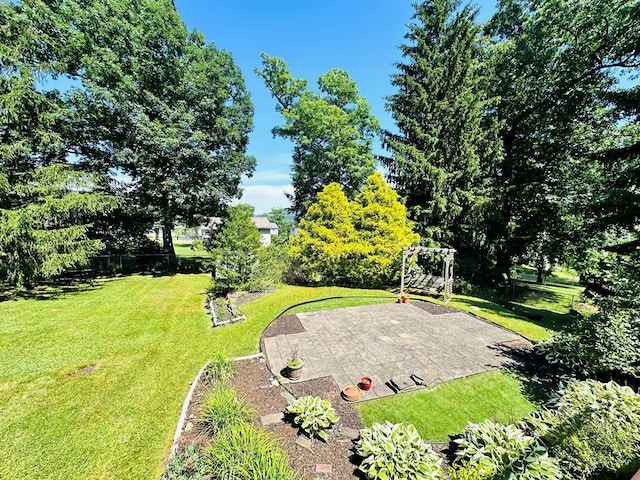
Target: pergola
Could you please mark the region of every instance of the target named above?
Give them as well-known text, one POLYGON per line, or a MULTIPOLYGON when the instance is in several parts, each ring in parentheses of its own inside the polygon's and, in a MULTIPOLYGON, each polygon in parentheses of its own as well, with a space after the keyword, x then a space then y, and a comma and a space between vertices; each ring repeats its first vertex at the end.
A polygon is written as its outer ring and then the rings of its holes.
POLYGON ((450 299, 452 293, 453 283, 453 268, 454 256, 457 250, 449 248, 433 248, 421 246, 415 246, 411 247, 403 247, 402 270, 400 290, 400 295, 404 294, 405 288, 409 288, 413 289, 426 291, 430 293, 443 293, 445 303, 450 299), (442 276, 420 275, 411 279, 407 284, 405 281, 407 259, 418 253, 423 253, 440 254, 442 257, 442 276))

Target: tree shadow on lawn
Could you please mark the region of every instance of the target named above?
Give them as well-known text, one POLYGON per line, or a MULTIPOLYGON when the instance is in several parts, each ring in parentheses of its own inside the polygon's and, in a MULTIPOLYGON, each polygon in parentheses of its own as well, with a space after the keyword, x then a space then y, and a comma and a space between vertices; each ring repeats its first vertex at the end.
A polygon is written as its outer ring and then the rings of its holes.
POLYGON ((506 345, 498 345, 492 348, 500 351, 501 355, 511 360, 503 366, 503 372, 518 380, 522 387, 522 394, 526 398, 533 404, 541 406, 547 402, 552 392, 557 386, 557 372, 553 365, 550 365, 543 356, 535 352, 534 348, 529 342, 524 341, 513 344, 511 341, 506 345))
POLYGON ((13 287, 0 291, 0 302, 22 299, 45 300, 55 300, 64 296, 97 290, 103 287, 105 283, 113 279, 113 277, 108 278, 78 279, 59 279, 40 284, 28 290, 20 289, 13 287))
POLYGON ((563 325, 570 323, 576 319, 570 314, 560 314, 517 304, 507 303, 506 306, 501 306, 493 301, 477 297, 465 297, 467 298, 455 297, 455 303, 469 306, 463 310, 496 323, 490 316, 484 317, 480 314, 483 310, 497 316, 507 319, 526 321, 552 331, 560 331, 563 325))
POLYGON ((565 326, 573 322, 576 318, 573 314, 567 313, 558 313, 547 310, 510 302, 509 305, 512 311, 521 316, 545 328, 556 332, 561 330, 563 326, 565 326))

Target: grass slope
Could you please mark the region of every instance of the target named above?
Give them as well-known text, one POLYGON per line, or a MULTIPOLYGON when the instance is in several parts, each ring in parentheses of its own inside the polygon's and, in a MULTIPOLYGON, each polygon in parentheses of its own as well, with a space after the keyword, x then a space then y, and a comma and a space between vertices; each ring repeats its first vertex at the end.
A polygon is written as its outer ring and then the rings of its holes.
POLYGON ((507 371, 493 370, 484 373, 452 381, 423 390, 355 404, 366 426, 371 426, 374 422, 382 423, 387 420, 393 423, 414 423, 424 440, 447 442, 450 436, 460 433, 468 422, 479 422, 488 419, 504 422, 517 421, 530 412, 537 409, 544 397, 544 393, 537 384, 533 384, 507 371))
POLYGON ((22 299, 0 303, 0 459, 0 478, 57 479, 147 479, 159 476, 177 421, 182 403, 195 374, 213 352, 220 352, 230 358, 257 352, 260 332, 278 314, 289 306, 308 300, 343 295, 385 295, 385 292, 336 288, 285 287, 241 307, 249 320, 213 330, 203 308, 205 290, 209 283, 208 275, 176 275, 167 277, 135 276, 106 281, 92 289, 54 296, 49 299, 22 299), (96 366, 89 375, 75 373, 89 366, 96 366))

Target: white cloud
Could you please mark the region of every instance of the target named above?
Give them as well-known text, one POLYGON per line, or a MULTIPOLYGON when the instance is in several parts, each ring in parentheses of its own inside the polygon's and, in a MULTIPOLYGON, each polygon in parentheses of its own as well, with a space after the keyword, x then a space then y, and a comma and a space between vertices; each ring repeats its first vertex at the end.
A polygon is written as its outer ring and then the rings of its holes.
POLYGON ((272 208, 288 208, 290 204, 289 200, 286 198, 285 193, 293 193, 293 187, 289 184, 283 185, 251 185, 244 187, 242 198, 238 201, 233 203, 245 203, 254 206, 256 214, 268 213, 272 208))

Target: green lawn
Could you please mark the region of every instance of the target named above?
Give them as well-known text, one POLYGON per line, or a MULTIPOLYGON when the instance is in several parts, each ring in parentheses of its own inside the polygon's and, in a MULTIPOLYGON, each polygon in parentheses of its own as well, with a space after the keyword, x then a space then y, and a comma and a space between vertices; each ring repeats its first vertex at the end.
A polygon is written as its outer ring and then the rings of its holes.
POLYGON ((393 423, 413 423, 426 441, 449 441, 449 436, 460 433, 469 421, 480 422, 489 419, 504 422, 512 422, 520 419, 529 412, 536 410, 544 399, 546 392, 538 385, 507 371, 493 370, 488 372, 452 381, 423 390, 355 404, 366 426, 369 426, 375 422, 381 423, 387 420, 393 423))
POLYGON ((190 242, 174 241, 174 249, 176 256, 180 257, 191 258, 211 258, 210 252, 203 250, 193 250, 191 247, 193 242, 189 241, 190 242))
POLYGON ((95 287, 49 297, 13 300, 0 303, 0 441, 0 478, 93 479, 147 479, 159 476, 163 460, 168 452, 182 403, 196 373, 214 351, 232 357, 256 353, 261 330, 277 315, 289 306, 309 300, 344 295, 391 295, 386 292, 337 288, 286 287, 243 306, 247 321, 212 330, 204 308, 204 292, 209 283, 208 275, 176 275, 172 276, 133 276, 96 283, 95 287), (87 375, 74 373, 93 365, 95 370, 87 375))

